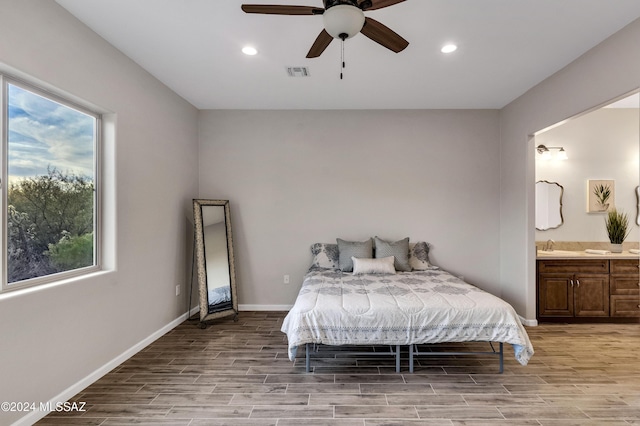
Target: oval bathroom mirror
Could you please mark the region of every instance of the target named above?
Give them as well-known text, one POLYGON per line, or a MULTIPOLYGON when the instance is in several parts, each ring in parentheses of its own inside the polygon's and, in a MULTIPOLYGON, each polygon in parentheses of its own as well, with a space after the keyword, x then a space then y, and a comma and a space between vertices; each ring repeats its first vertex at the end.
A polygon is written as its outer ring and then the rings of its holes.
POLYGON ((536 229, 542 231, 557 228, 563 224, 562 203, 563 192, 564 190, 562 186, 556 182, 543 181, 536 182, 535 195, 536 208, 535 223, 536 229))

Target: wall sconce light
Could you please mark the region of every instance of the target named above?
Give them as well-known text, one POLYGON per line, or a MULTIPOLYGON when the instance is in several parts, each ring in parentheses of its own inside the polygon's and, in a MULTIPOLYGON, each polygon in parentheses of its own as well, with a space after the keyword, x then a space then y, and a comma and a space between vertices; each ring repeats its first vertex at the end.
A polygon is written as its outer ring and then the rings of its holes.
POLYGON ((561 160, 567 160, 568 158, 567 154, 563 147, 548 147, 542 144, 536 147, 537 152, 538 152, 543 160, 548 160, 552 158, 552 154, 550 150, 559 150, 555 156, 556 159, 561 160))

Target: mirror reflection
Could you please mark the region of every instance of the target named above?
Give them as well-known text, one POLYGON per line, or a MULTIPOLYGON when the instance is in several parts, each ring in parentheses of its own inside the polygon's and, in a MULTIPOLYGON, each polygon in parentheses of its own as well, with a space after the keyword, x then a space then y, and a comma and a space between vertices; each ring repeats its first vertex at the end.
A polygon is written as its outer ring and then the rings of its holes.
POLYGON ((542 231, 557 228, 563 224, 562 205, 563 187, 556 182, 536 181, 535 200, 536 208, 535 223, 536 229, 542 231))
POLYGON ((213 200, 193 199, 195 230, 196 254, 200 300, 200 315, 201 327, 206 327, 205 321, 228 315, 237 314, 237 307, 235 273, 229 204, 229 200, 213 200))

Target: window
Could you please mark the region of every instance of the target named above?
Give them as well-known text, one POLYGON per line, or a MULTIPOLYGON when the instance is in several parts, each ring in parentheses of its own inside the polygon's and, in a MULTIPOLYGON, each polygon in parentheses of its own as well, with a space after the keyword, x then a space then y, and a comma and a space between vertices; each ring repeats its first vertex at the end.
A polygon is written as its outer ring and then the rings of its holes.
POLYGON ((98 201, 97 160, 100 119, 99 115, 60 97, 7 77, 2 78, 2 118, 0 124, 2 131, 2 227, 2 292, 66 278, 98 269, 98 201))

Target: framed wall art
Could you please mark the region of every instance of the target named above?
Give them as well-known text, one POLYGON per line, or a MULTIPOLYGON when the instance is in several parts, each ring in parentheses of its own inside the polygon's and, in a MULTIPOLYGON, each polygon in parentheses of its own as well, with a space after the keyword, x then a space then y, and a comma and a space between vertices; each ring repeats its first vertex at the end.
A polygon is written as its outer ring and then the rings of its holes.
POLYGON ((615 180, 587 180, 587 212, 592 213, 603 213, 615 208, 615 180))

